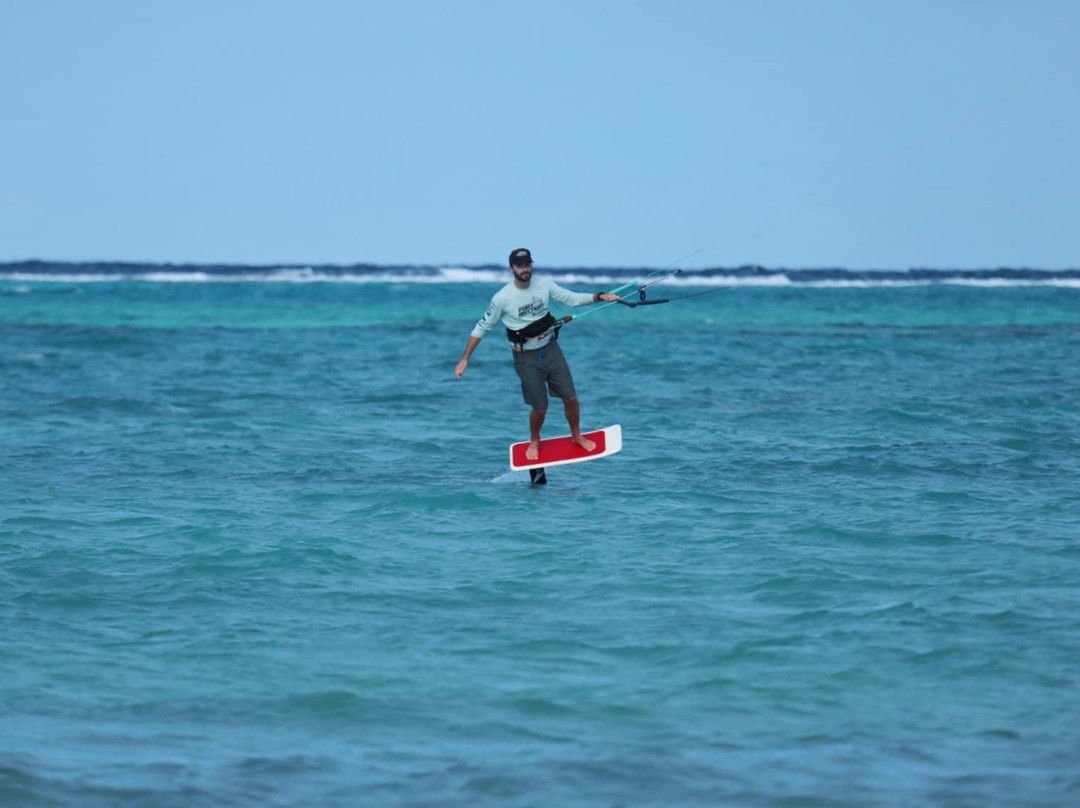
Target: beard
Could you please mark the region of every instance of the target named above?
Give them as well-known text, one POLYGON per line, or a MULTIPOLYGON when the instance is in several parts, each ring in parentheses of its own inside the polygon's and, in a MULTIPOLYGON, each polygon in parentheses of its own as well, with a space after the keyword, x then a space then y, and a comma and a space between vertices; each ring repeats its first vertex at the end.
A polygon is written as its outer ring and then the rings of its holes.
POLYGON ((512 272, 516 280, 523 283, 527 283, 530 281, 532 272, 531 267, 520 271, 516 269, 512 269, 512 272))

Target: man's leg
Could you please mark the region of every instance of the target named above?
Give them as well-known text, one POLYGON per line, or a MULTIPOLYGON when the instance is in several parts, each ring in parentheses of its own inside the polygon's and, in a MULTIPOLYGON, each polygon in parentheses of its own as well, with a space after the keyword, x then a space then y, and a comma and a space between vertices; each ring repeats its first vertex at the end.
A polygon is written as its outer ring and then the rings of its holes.
POLYGON ((541 409, 533 408, 530 412, 529 422, 530 426, 530 445, 526 452, 526 459, 532 461, 539 459, 540 432, 546 416, 546 409, 541 409))
POLYGON ((545 419, 548 401, 543 369, 540 362, 540 356, 535 352, 519 352, 514 354, 515 369, 521 381, 521 386, 524 402, 531 408, 529 417, 530 433, 530 445, 526 452, 526 459, 532 461, 539 460, 540 431, 545 419))
POLYGON ((595 443, 582 435, 580 429, 580 406, 576 395, 563 399, 566 418, 571 431, 572 441, 582 447, 587 452, 592 452, 595 448, 595 443))
POLYGON ((563 399, 566 418, 571 431, 571 440, 589 452, 595 450, 595 443, 582 436, 580 429, 580 408, 570 369, 557 342, 549 343, 547 368, 549 385, 552 393, 563 399))

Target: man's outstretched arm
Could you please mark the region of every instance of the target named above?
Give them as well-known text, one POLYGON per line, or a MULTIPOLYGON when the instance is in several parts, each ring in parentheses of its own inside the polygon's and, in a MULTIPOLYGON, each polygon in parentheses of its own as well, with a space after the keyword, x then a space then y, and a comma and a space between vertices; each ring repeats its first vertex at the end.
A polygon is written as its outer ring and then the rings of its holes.
POLYGON ((461 378, 468 364, 469 358, 482 339, 474 336, 470 336, 465 350, 461 359, 455 369, 455 377, 461 378))

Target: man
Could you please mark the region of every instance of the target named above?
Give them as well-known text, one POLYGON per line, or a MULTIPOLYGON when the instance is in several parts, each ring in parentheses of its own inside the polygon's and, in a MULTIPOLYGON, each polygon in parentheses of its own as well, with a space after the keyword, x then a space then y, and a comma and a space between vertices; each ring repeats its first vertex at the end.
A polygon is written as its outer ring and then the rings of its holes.
POLYGON ((461 378, 472 354, 486 333, 500 320, 506 327, 525 403, 530 406, 530 445, 526 453, 527 460, 539 460, 540 434, 548 406, 548 388, 552 395, 563 399, 565 415, 572 434, 572 441, 590 453, 596 445, 580 433, 580 409, 570 370, 558 344, 554 318, 550 315, 548 307, 551 299, 568 306, 580 306, 603 301, 617 301, 617 295, 600 292, 593 294, 571 292, 548 280, 532 278, 532 258, 529 250, 523 248, 512 251, 508 260, 514 279, 495 294, 482 318, 478 321, 470 336, 464 353, 455 370, 456 377, 461 378))

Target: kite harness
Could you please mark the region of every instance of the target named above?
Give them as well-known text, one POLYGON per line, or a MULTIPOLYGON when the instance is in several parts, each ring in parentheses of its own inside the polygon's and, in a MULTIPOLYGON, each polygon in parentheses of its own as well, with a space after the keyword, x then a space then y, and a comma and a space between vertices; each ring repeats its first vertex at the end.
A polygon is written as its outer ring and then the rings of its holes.
MULTIPOLYGON (((558 327, 558 322, 549 312, 542 317, 532 322, 520 329, 514 329, 506 328, 508 340, 516 346, 524 346, 529 340, 541 337, 548 331, 558 327)), ((557 329, 552 337, 557 338, 558 334, 557 329)))

